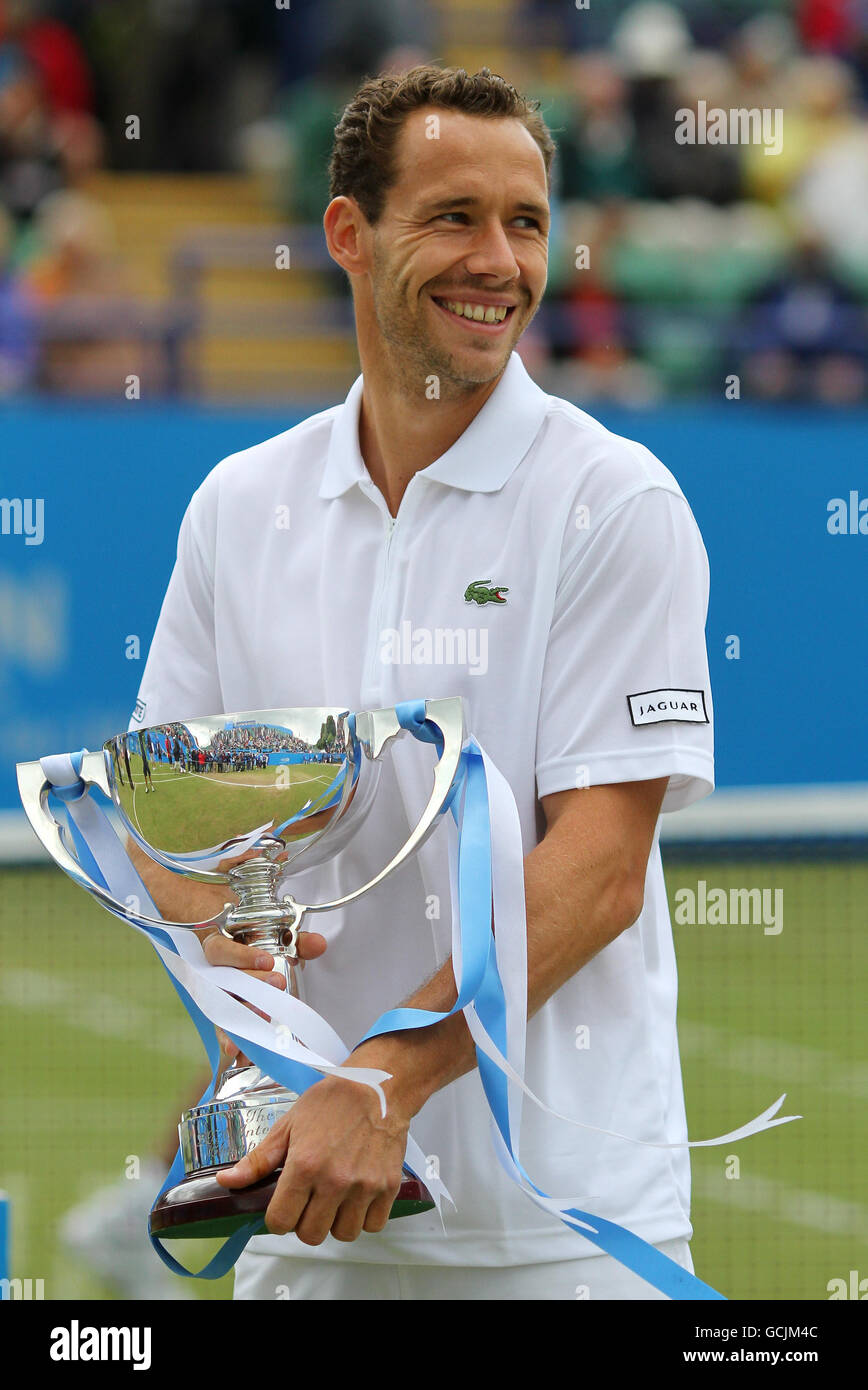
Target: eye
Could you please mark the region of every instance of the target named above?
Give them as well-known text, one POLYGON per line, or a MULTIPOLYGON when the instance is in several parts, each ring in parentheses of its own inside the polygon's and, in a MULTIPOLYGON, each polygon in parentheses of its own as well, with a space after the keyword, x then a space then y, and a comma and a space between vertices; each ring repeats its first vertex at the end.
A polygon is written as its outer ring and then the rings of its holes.
POLYGON ((531 227, 537 230, 542 230, 540 221, 536 218, 530 215, 521 215, 513 220, 516 222, 523 222, 527 224, 531 227))
POLYGON ((443 220, 451 218, 455 218, 466 222, 467 218, 467 213, 456 211, 440 213, 434 220, 443 220))

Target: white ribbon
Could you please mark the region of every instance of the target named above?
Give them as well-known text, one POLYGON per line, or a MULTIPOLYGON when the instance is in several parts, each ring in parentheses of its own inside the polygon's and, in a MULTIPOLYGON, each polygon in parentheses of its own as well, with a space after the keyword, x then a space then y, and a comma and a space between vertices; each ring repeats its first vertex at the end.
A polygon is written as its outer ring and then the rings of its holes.
MULTIPOLYGON (((330 1024, 303 1001, 233 967, 210 965, 194 930, 158 925, 177 949, 177 955, 157 941, 149 930, 119 906, 113 913, 148 938, 166 968, 211 1023, 238 1038, 315 1069, 324 1075, 336 1075, 371 1087, 377 1094, 383 1116, 387 1108, 382 1085, 392 1074, 379 1069, 344 1065, 333 1059, 348 1056, 350 1051, 330 1024), (265 1020, 239 1002, 239 998, 270 1015, 265 1020)), ((159 918, 159 913, 104 812, 88 794, 65 803, 66 809, 88 846, 112 894, 120 902, 136 900, 141 915, 159 918)), ((426 1173, 427 1161, 413 1134, 407 1136, 407 1163, 425 1183, 439 1212, 444 1199, 454 1204, 446 1186, 438 1176, 426 1173)), ((78 777, 69 754, 40 759, 47 780, 62 788, 74 784, 78 777)))

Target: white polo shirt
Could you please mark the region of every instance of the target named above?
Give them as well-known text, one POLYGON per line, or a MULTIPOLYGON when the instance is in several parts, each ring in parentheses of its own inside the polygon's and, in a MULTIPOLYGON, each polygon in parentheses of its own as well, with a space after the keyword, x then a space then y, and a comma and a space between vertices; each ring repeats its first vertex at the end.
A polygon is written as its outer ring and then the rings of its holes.
MULTIPOLYGON (((642 445, 615 436, 582 411, 539 390, 514 353, 497 388, 458 442, 410 481, 394 521, 364 465, 357 440, 361 377, 344 403, 219 464, 196 492, 182 525, 177 559, 140 687, 140 726, 209 714, 302 705, 374 708, 409 699, 463 696, 471 730, 506 777, 518 803, 525 854, 545 830, 538 797, 579 786, 669 777, 663 811, 680 809, 713 789, 711 704, 704 636, 708 583, 707 557, 691 511, 671 473, 642 445)), ((550 1106, 595 1126, 650 1141, 685 1139, 685 1120, 676 1031, 676 965, 656 835, 640 919, 568 981, 528 1024, 527 1081, 550 1106)), ((432 1096, 413 1123, 424 1153, 435 1157, 458 1210, 445 1209, 446 1236, 435 1213, 397 1220, 380 1234, 308 1248, 291 1236, 257 1238, 252 1248, 320 1259, 486 1265, 569 1259, 599 1251, 528 1201, 509 1181, 493 1154, 482 1087, 475 1071, 432 1096)), ((304 971, 306 998, 352 1046, 383 1011, 402 1001, 443 962, 451 951, 446 824, 441 825, 412 863, 349 908, 316 918, 330 949, 304 971)), ((523 1165, 537 1185, 656 1242, 690 1235, 688 1151, 646 1148, 563 1124, 526 1102, 521 1147, 523 1165)), ((372 877, 407 837, 430 793, 433 750, 404 735, 387 759, 375 807, 353 842, 329 865, 294 876, 291 888, 301 901, 329 901, 372 877)))

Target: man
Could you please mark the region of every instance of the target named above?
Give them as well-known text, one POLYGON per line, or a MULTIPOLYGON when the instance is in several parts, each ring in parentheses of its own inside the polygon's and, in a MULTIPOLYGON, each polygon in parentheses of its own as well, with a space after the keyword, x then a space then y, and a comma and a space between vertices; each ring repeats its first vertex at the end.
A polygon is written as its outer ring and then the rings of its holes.
POLYGON ((126 771, 129 788, 133 790, 134 786, 130 762, 129 749, 129 738, 123 740, 122 748, 124 764, 126 771))
MULTIPOLYGON (((330 253, 352 283, 362 373, 345 403, 221 464, 196 493, 181 530, 178 557, 139 694, 145 722, 290 705, 387 706, 403 699, 463 695, 469 726, 510 783, 521 818, 528 922, 528 1085, 552 1107, 594 1128, 575 1128, 526 1103, 521 1160, 537 1185, 626 1226, 690 1268, 687 1150, 634 1145, 603 1130, 658 1144, 686 1139, 675 1023, 675 962, 657 840, 658 816, 708 793, 713 781, 706 649, 707 560, 694 520, 674 479, 644 447, 613 436, 581 411, 538 390, 512 350, 538 308, 546 280, 552 140, 537 111, 497 76, 427 67, 365 83, 337 124, 324 229, 330 253), (290 503, 292 530, 275 527, 276 507, 290 503)), ((321 920, 323 933, 303 936, 306 999, 342 1033, 354 1063, 388 1071, 386 1119, 366 1087, 330 1077, 311 1087, 255 1151, 221 1180, 237 1188, 284 1164, 266 1220, 273 1234, 255 1239, 237 1267, 236 1297, 262 1298, 478 1298, 654 1297, 650 1286, 526 1200, 500 1169, 490 1144, 486 1106, 464 1017, 352 1046, 382 1012, 400 1002, 444 1012, 456 999, 451 953, 446 828, 380 890, 321 920), (455 1199, 457 1211, 416 1216, 387 1224, 410 1126, 455 1199)), ((383 768, 380 795, 348 852, 291 880, 300 901, 325 901, 349 891, 385 864, 406 837, 430 791, 431 753, 405 738, 383 768)), ((212 936, 207 957, 276 978, 255 950, 212 936)), ((172 878, 159 905, 177 919, 192 888, 172 878)), ((210 906, 201 890, 187 921, 210 906)))
POLYGON ((138 740, 146 793, 151 792, 154 790, 145 736, 140 732, 138 740))

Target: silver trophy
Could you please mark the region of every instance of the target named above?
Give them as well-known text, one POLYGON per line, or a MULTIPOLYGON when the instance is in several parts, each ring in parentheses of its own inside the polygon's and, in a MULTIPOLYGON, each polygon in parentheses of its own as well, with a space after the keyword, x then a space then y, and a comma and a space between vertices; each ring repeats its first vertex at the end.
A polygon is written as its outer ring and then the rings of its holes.
MULTIPOLYGON (((116 916, 142 925, 213 929, 271 953, 291 992, 301 998, 297 937, 308 915, 347 906, 387 878, 425 842, 450 804, 460 773, 464 729, 462 700, 458 697, 424 702, 426 725, 434 731, 438 750, 430 798, 409 838, 371 880, 340 898, 322 903, 301 903, 282 889, 295 870, 319 867, 346 846, 374 805, 384 750, 405 732, 394 708, 353 713, 341 708, 277 709, 178 721, 112 737, 100 752, 84 754, 80 767, 81 791, 95 789, 111 800, 121 833, 157 865, 198 882, 228 885, 237 899, 208 921, 179 923, 144 916, 117 900, 92 878, 67 845, 66 830, 48 802, 51 785, 39 761, 17 765, 20 796, 33 829, 56 863, 116 916)), ((214 1098, 183 1113, 178 1130, 186 1177, 162 1195, 151 1214, 151 1231, 163 1238, 223 1237, 268 1208, 280 1171, 244 1189, 231 1191, 218 1184, 215 1173, 244 1157, 299 1098, 243 1059, 236 1059, 218 1076, 214 1098)), ((429 1209, 434 1204, 423 1183, 408 1173, 390 1213, 394 1217, 429 1209)))

